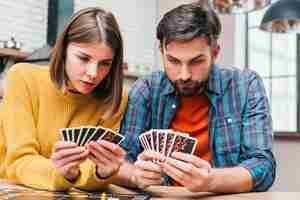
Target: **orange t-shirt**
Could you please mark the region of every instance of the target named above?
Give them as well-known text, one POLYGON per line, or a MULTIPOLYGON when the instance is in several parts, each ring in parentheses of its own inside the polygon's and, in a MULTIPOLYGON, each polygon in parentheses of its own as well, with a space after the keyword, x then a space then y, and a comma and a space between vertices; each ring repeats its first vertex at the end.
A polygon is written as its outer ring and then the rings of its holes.
MULTIPOLYGON (((200 95, 202 96, 181 97, 181 103, 179 107, 176 112, 175 116, 172 121, 170 128, 176 131, 187 133, 191 136, 197 138, 198 142, 194 154, 195 155, 211 163, 211 151, 209 145, 209 131, 208 127, 209 101, 208 97, 205 95, 200 95)), ((181 185, 172 179, 172 185, 179 186, 177 185, 181 185)))
POLYGON ((176 131, 187 133, 191 136, 197 138, 198 142, 194 154, 203 159, 209 162, 211 161, 211 153, 209 145, 208 119, 209 107, 210 106, 208 97, 205 95, 200 95, 202 96, 181 97, 181 102, 171 123, 170 128, 176 131))

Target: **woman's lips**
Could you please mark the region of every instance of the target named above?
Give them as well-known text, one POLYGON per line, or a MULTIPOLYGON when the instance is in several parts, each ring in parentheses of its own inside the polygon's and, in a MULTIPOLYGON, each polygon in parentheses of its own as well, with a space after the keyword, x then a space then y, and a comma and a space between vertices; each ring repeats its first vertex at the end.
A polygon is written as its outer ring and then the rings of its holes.
POLYGON ((95 83, 85 81, 81 81, 82 85, 85 87, 91 88, 95 86, 95 83))

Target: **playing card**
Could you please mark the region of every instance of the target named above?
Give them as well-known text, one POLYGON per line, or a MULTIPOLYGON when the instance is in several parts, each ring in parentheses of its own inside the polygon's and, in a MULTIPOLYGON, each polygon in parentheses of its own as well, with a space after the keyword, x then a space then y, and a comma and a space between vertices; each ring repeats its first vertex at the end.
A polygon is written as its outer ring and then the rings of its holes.
POLYGON ((69 140, 68 137, 68 133, 66 128, 62 128, 60 129, 59 129, 61 137, 63 141, 68 141, 69 140))
POLYGON ((73 132, 73 128, 67 128, 68 136, 68 141, 70 142, 74 142, 73 132))
POLYGON ((188 135, 190 134, 181 132, 173 130, 172 130, 173 133, 177 135, 190 136, 188 135))
POLYGON ((110 129, 106 129, 106 131, 102 138, 98 138, 100 139, 108 141, 116 144, 120 144, 124 139, 124 136, 121 135, 114 131, 110 129))
POLYGON ((157 146, 158 141, 158 137, 156 129, 154 129, 153 128, 152 133, 153 148, 155 148, 153 150, 157 152, 159 152, 157 146))
POLYGON ((148 150, 148 148, 144 139, 143 135, 140 135, 139 138, 139 140, 141 144, 144 149, 144 150, 148 150))
POLYGON ((81 128, 80 127, 77 127, 73 128, 73 140, 72 141, 77 144, 78 144, 79 134, 80 136, 81 128))
POLYGON ((81 127, 81 130, 78 138, 77 143, 79 146, 83 146, 83 144, 82 144, 84 139, 85 139, 86 134, 87 136, 87 131, 90 129, 87 127, 81 127))
POLYGON ((173 152, 181 152, 191 154, 193 154, 197 144, 197 139, 189 136, 185 136, 180 134, 176 134, 176 137, 172 148, 170 154, 173 152))
POLYGON ((144 134, 146 133, 142 133, 139 137, 142 144, 145 150, 150 150, 150 146, 147 141, 144 134))
POLYGON ((165 133, 166 140, 164 146, 165 144, 164 149, 165 147, 164 154, 167 157, 169 157, 170 153, 171 153, 172 147, 173 147, 176 136, 172 130, 166 130, 165 133))
POLYGON ((83 137, 81 141, 80 146, 85 146, 89 140, 90 138, 96 130, 96 127, 89 127, 86 133, 83 137))
POLYGON ((100 139, 102 138, 100 137, 103 137, 107 130, 103 127, 96 127, 96 130, 89 139, 86 143, 89 143, 91 141, 96 141, 100 139))
POLYGON ((150 149, 153 150, 154 150, 153 141, 152 135, 152 131, 150 131, 152 130, 148 131, 145 133, 144 134, 146 140, 149 145, 150 149))
POLYGON ((165 155, 164 150, 166 140, 165 133, 163 130, 157 130, 157 135, 158 139, 157 137, 158 141, 157 146, 158 152, 159 152, 164 155, 165 155))

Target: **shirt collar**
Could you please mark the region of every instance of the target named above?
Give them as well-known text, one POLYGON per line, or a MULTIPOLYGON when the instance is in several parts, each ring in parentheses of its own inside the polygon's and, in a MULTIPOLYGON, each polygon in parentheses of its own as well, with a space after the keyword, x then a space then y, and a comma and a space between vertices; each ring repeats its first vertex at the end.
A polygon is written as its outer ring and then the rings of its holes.
POLYGON ((175 93, 175 90, 174 85, 168 78, 165 72, 164 71, 163 77, 164 75, 164 81, 162 85, 163 86, 162 95, 167 95, 173 93, 175 93))
POLYGON ((218 66, 214 64, 213 64, 209 75, 208 84, 208 92, 210 92, 214 93, 218 95, 223 93, 222 86, 222 80, 220 70, 218 66))

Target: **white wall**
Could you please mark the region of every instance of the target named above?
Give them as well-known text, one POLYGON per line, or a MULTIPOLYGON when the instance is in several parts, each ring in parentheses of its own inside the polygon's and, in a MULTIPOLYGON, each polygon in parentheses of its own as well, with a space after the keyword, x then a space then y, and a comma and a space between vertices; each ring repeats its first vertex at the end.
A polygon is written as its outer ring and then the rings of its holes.
POLYGON ((221 49, 220 53, 217 59, 217 63, 218 63, 223 66, 234 66, 240 68, 244 68, 245 66, 245 16, 241 15, 234 16, 232 15, 219 15, 221 20, 222 26, 222 32, 220 36, 219 42, 221 49))
POLYGON ((182 4, 194 2, 196 0, 160 0, 158 6, 158 19, 160 19, 163 15, 165 13, 173 8, 174 8, 182 4))
POLYGON ((300 140, 298 139, 291 139, 287 140, 283 139, 278 139, 278 137, 275 141, 274 149, 276 161, 277 161, 277 177, 273 186, 271 189, 272 191, 291 192, 299 192, 300 190, 300 175, 299 171, 300 157, 299 158, 300 150, 300 143, 299 145, 300 140))
POLYGON ((0 40, 9 40, 11 36, 14 36, 17 41, 21 41, 23 43, 22 50, 25 51, 30 52, 35 49, 40 47, 46 43, 47 29, 47 20, 48 4, 48 0, 13 0, 15 1, 7 0, 1 0, 0 3, 0 40))

